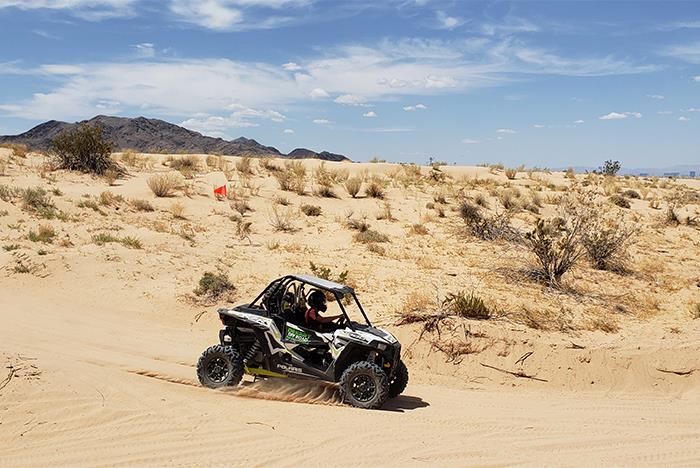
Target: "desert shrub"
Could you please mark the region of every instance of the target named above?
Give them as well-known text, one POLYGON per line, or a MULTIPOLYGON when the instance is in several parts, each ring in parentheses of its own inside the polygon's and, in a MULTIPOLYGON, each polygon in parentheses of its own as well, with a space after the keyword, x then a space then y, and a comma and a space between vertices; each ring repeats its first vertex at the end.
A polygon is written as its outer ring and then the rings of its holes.
POLYGON ((353 235, 353 241, 360 243, 383 243, 389 241, 389 237, 372 229, 368 229, 359 231, 353 235))
POLYGON ((314 194, 317 196, 327 198, 338 198, 331 185, 320 185, 315 189, 314 194))
POLYGON ((306 169, 302 162, 298 161, 291 162, 287 162, 284 169, 275 173, 274 175, 277 180, 281 190, 296 192, 300 195, 305 194, 306 176, 306 169))
POLYGON ((131 204, 137 211, 150 212, 154 211, 154 209, 152 205, 149 201, 141 199, 134 199, 136 200, 131 200, 131 204))
POLYGON ((510 188, 499 192, 498 196, 499 200, 505 209, 511 211, 515 211, 519 210, 522 206, 521 199, 522 196, 519 190, 514 188, 510 188))
POLYGON ((344 186, 347 192, 352 198, 356 198, 362 186, 362 179, 359 177, 352 177, 345 180, 344 186))
POLYGON ((169 173, 156 174, 148 178, 147 181, 148 186, 156 197, 169 197, 173 195, 175 190, 183 186, 181 177, 173 172, 167 172, 169 173))
POLYGON ((271 173, 280 171, 281 169, 280 167, 275 164, 272 160, 264 158, 263 158, 259 160, 259 162, 260 166, 264 169, 271 173))
POLYGON ((609 201, 615 205, 622 208, 630 208, 630 202, 624 196, 617 194, 615 194, 609 197, 609 201))
POLYGON ((244 175, 253 175, 253 162, 252 158, 248 156, 244 156, 236 161, 235 166, 238 171, 239 172, 244 175))
POLYGON ((573 168, 569 167, 565 172, 565 178, 571 179, 575 179, 575 172, 573 168))
POLYGON ((429 232, 426 226, 420 223, 413 223, 411 227, 409 232, 411 233, 409 234, 420 235, 425 235, 429 234, 429 232))
POLYGON ((120 175, 118 171, 115 168, 111 167, 107 169, 106 169, 104 173, 104 178, 106 182, 107 182, 109 186, 113 186, 120 175))
POLYGON ((372 198, 381 199, 385 199, 385 192, 384 185, 381 180, 377 177, 372 177, 368 182, 365 189, 366 195, 372 198))
POLYGON ((92 235, 91 239, 93 243, 101 246, 107 243, 114 243, 119 242, 120 239, 116 236, 115 236, 110 233, 101 233, 92 235))
POLYGON ((445 193, 443 190, 436 190, 433 194, 432 198, 435 203, 443 204, 443 205, 447 204, 447 201, 445 193))
POLYGON ((621 194, 625 197, 633 199, 639 199, 641 198, 640 194, 636 191, 632 189, 627 189, 629 190, 626 190, 621 194))
POLYGON ((693 319, 700 319, 700 301, 699 303, 695 303, 695 304, 691 306, 691 314, 693 319))
POLYGON ((514 180, 515 179, 517 174, 517 170, 516 169, 508 168, 506 170, 505 168, 505 173, 506 177, 510 180, 514 180))
POLYGON ((292 220, 294 216, 294 212, 290 209, 280 209, 277 205, 273 205, 271 213, 269 217, 269 222, 275 231, 284 232, 292 232, 296 230, 293 224, 292 220))
POLYGON ((288 206, 290 205, 290 201, 285 197, 279 196, 275 196, 272 201, 274 202, 272 203, 278 204, 284 206, 288 206))
POLYGON ((1 248, 6 251, 12 251, 20 249, 22 247, 18 244, 7 244, 9 245, 5 245, 1 248))
POLYGON ((28 234, 28 239, 33 242, 52 243, 56 235, 55 229, 49 225, 40 225, 37 231, 30 230, 28 234))
POLYGON ((248 239, 249 243, 252 243, 250 236, 252 233, 252 221, 246 221, 242 219, 238 219, 236 222, 236 234, 239 240, 243 240, 248 239))
POLYGON ((99 204, 103 206, 110 206, 118 204, 124 202, 124 197, 118 194, 115 194, 109 191, 103 191, 98 198, 99 204))
POLYGON ((185 206, 182 202, 176 201, 171 204, 169 209, 174 218, 179 219, 185 219, 185 206))
POLYGON ((244 216, 248 212, 254 212, 254 210, 249 204, 246 200, 238 200, 232 203, 231 202, 231 207, 242 216, 244 216))
POLYGON ((472 292, 468 293, 464 292, 452 293, 447 295, 442 304, 444 309, 454 314, 464 318, 484 320, 491 318, 491 311, 485 304, 482 298, 476 295, 472 292))
POLYGON ((135 237, 131 236, 126 236, 122 238, 119 241, 122 245, 128 248, 135 249, 140 249, 142 248, 142 244, 141 240, 135 237))
POLYGON ((186 155, 186 156, 175 158, 169 162, 169 168, 176 170, 186 177, 191 177, 199 171, 201 166, 200 158, 194 155, 186 155))
POLYGON ((59 168, 88 173, 102 175, 111 168, 120 173, 124 171, 111 159, 112 145, 103 138, 102 127, 83 124, 72 130, 66 130, 57 135, 51 144, 51 151, 59 168))
POLYGON ((363 232, 369 230, 370 226, 364 218, 359 219, 348 216, 346 219, 346 225, 349 229, 354 230, 358 230, 356 231, 363 232))
POLYGON ((235 290, 235 286, 231 283, 226 274, 220 273, 205 272, 200 279, 197 286, 193 292, 198 296, 205 296, 214 299, 219 297, 228 292, 235 290))
POLYGON ((474 201, 477 205, 485 208, 489 208, 489 204, 486 198, 483 193, 479 193, 474 196, 474 201))
POLYGON ((321 215, 322 211, 321 207, 316 205, 305 204, 301 204, 300 209, 306 216, 317 216, 321 215))
POLYGON ((338 283, 343 284, 348 280, 349 270, 344 270, 340 272, 336 275, 334 275, 329 267, 319 266, 314 263, 315 262, 310 262, 310 270, 312 274, 320 278, 324 279, 338 283))
POLYGON ((608 176, 614 176, 618 173, 621 168, 620 161, 606 160, 603 165, 598 168, 597 173, 599 173, 608 176))
POLYGON ((628 270, 628 255, 627 250, 637 232, 637 230, 622 223, 604 219, 591 209, 590 215, 585 218, 581 232, 581 242, 593 267, 597 269, 623 273, 628 270))
POLYGON ((395 221, 396 218, 393 216, 392 207, 389 201, 384 201, 382 208, 382 210, 376 215, 376 219, 379 220, 395 221))
POLYGON ((93 199, 89 198, 86 198, 88 199, 80 200, 76 205, 77 207, 82 208, 89 208, 104 215, 105 213, 101 210, 99 205, 97 201, 93 199))
POLYGON ((0 147, 11 149, 13 156, 23 158, 27 156, 28 150, 27 146, 25 144, 11 143, 4 143, 0 145, 0 147))
POLYGON ((532 275, 539 280, 545 281, 552 286, 558 286, 562 276, 574 266, 584 252, 580 240, 581 218, 573 218, 568 222, 560 217, 547 220, 539 219, 532 231, 526 234, 526 239, 538 262, 538 266, 531 271, 532 275))
POLYGON ((374 243, 369 243, 371 244, 367 244, 367 250, 378 255, 383 256, 386 254, 386 249, 382 246, 378 244, 374 243))
POLYGON ((679 225, 681 221, 676 211, 676 207, 674 203, 669 203, 666 210, 664 217, 664 223, 668 225, 675 226, 679 225))
POLYGON ((56 215, 56 208, 50 196, 46 190, 40 187, 36 187, 34 188, 27 188, 14 193, 16 194, 21 194, 24 209, 34 212, 43 218, 50 219, 54 218, 56 215))
POLYGON ((520 232, 511 226, 509 216, 505 213, 497 214, 490 216, 483 215, 480 208, 468 201, 464 200, 459 204, 459 212, 460 216, 465 222, 468 232, 472 235, 483 240, 493 240, 502 239, 515 242, 520 241, 521 237, 520 232))

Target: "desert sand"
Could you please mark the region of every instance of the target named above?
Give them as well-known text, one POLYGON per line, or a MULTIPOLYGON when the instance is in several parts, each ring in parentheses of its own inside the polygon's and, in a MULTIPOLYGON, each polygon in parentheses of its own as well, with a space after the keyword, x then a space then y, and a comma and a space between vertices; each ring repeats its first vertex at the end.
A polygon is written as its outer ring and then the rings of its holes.
POLYGON ((280 190, 274 172, 253 161, 250 175, 235 169, 237 158, 196 156, 200 165, 171 197, 155 198, 146 181, 155 173, 167 173, 179 155, 114 155, 130 172, 109 185, 103 178, 49 169, 42 154, 17 155, 0 148, 0 187, 45 187, 61 216, 46 220, 11 196, 0 202, 0 466, 99 466, 132 465, 317 466, 614 465, 698 466, 700 462, 700 320, 694 319, 700 298, 700 231, 697 226, 699 181, 593 177, 544 171, 521 171, 510 181, 498 167, 443 167, 444 180, 430 182, 430 167, 422 167, 419 183, 404 179, 399 164, 326 163, 323 168, 365 177, 381 174, 386 185, 385 202, 361 195, 351 199, 340 182, 331 185, 338 198, 314 197, 313 172, 319 161, 304 161, 309 176, 306 195, 280 190), (251 300, 270 280, 289 272, 310 273, 310 262, 347 274, 373 321, 400 337, 411 378, 407 391, 380 410, 366 411, 342 405, 333 386, 288 380, 244 381, 239 389, 216 391, 200 387, 194 367, 201 351, 217 341, 220 326, 215 308, 251 300), (630 249, 630 272, 624 275, 594 269, 584 260, 563 277, 566 288, 556 289, 525 278, 518 272, 533 261, 526 247, 503 241, 487 241, 468 236, 455 208, 459 197, 484 196, 491 212, 503 211, 498 191, 517 189, 523 199, 539 198, 539 209, 513 209, 512 224, 529 230, 537 218, 557 215, 565 198, 586 188, 594 188, 602 201, 617 191, 635 189, 642 195, 627 209, 610 206, 610 213, 641 229, 630 249), (400 313, 412 304, 429 314, 432 299, 463 290, 476 292, 494 312, 490 320, 459 319, 421 337, 421 323, 398 325, 400 313), (225 273, 237 289, 219 300, 203 300, 192 293, 204 271, 225 273), (355 242, 346 222, 364 217, 372 228, 390 237, 379 249, 355 242), (43 224, 55 230, 51 242, 33 241, 27 237, 43 224), (274 231, 274 211, 289 213, 292 231, 274 231), (117 242, 96 243, 95 234, 137 239, 141 246, 117 242), (229 183, 235 199, 217 200, 211 189, 229 183), (669 226, 664 220, 668 203, 675 204, 681 223, 669 226), (303 203, 321 206, 321 216, 306 216, 298 210, 303 203), (248 235, 237 235, 238 219, 252 224, 248 235), (136 209, 133 200, 147 200, 154 211, 136 209), (236 212, 234 204, 245 201, 253 211, 236 212), (385 212, 389 202, 392 219, 376 215, 385 212))

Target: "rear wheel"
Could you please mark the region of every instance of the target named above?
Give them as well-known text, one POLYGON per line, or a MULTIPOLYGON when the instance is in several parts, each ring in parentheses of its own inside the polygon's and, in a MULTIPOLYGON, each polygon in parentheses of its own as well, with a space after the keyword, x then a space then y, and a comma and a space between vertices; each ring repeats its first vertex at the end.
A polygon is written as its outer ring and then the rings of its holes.
POLYGON ((389 395, 389 383, 386 373, 378 365, 368 361, 359 361, 349 366, 343 373, 340 379, 340 393, 344 402, 356 407, 368 409, 373 409, 381 407, 387 399, 389 395))
POLYGON ((399 360, 393 376, 389 384, 389 397, 393 398, 401 394, 405 389, 407 385, 409 378, 408 370, 406 366, 402 360, 399 360))
POLYGON ((231 346, 215 345, 205 350, 199 359, 197 365, 197 375, 200 382, 203 386, 210 388, 217 388, 238 385, 242 378, 244 370, 244 365, 243 360, 237 350, 231 346))

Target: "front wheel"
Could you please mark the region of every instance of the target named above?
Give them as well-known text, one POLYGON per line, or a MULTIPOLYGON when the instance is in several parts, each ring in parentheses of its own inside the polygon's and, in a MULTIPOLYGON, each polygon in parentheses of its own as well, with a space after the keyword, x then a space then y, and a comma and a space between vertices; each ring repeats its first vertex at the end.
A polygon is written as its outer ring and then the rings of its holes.
POLYGON ((243 360, 237 350, 231 346, 215 345, 205 350, 199 359, 197 365, 197 375, 200 382, 203 386, 210 388, 219 388, 227 386, 236 386, 241 380, 243 376, 244 368, 243 360))
POLYGON ((392 398, 396 397, 402 393, 405 389, 407 385, 409 378, 408 370, 406 366, 402 360, 399 360, 389 385, 389 397, 392 398))
POLYGON ((349 366, 343 373, 339 381, 340 387, 340 394, 343 401, 353 406, 366 409, 375 409, 381 407, 387 399, 389 395, 389 384, 387 375, 378 365, 368 361, 359 361, 349 366))

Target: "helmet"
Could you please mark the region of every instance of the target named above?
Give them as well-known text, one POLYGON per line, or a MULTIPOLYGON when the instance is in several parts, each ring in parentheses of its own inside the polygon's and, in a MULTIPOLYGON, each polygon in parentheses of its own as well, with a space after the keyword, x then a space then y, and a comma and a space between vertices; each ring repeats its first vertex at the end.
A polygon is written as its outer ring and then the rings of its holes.
POLYGON ((309 295, 307 300, 309 307, 316 309, 318 311, 325 312, 327 309, 325 293, 317 289, 312 291, 309 295))

